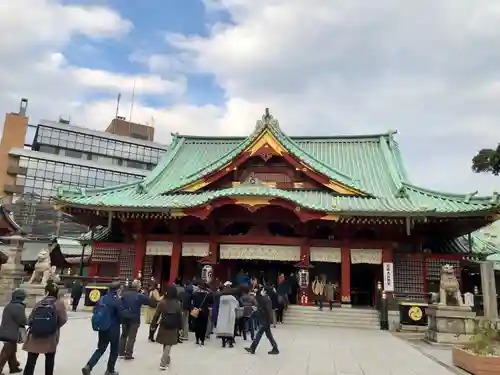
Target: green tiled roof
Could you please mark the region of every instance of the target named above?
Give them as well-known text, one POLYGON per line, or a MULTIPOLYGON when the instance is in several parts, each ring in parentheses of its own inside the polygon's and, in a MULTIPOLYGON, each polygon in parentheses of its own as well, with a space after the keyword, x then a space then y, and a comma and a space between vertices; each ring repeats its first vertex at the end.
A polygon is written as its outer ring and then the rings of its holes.
POLYGON ((410 183, 393 132, 378 135, 327 137, 289 137, 282 133, 276 120, 258 122, 256 129, 249 137, 202 137, 174 135, 172 143, 156 168, 141 181, 110 188, 90 189, 60 188, 56 197, 61 204, 71 205, 155 211, 193 207, 207 203, 217 198, 226 197, 256 196, 282 198, 305 208, 335 213, 362 214, 394 213, 435 214, 454 214, 495 211, 499 204, 498 194, 488 197, 477 197, 473 194, 450 194, 433 191, 415 186, 410 183), (254 185, 241 185, 233 188, 187 193, 176 192, 181 188, 227 165, 257 139, 264 129, 268 130, 287 150, 312 168, 334 180, 365 193, 365 196, 342 196, 330 191, 286 190, 254 185))
POLYGON ((77 195, 71 198, 67 197, 66 201, 78 206, 123 207, 153 211, 163 211, 167 208, 172 209, 179 209, 200 206, 208 203, 217 198, 255 196, 263 197, 280 198, 293 202, 301 207, 313 210, 335 213, 347 212, 352 213, 395 213, 408 212, 426 214, 473 212, 480 210, 487 210, 491 208, 491 204, 471 204, 460 198, 450 198, 431 195, 415 190, 408 189, 408 198, 401 198, 394 196, 379 198, 340 196, 333 196, 330 192, 313 190, 286 190, 254 185, 240 185, 232 188, 201 192, 185 193, 177 193, 162 195, 154 195, 140 192, 133 186, 128 186, 122 189, 106 191, 91 195, 77 195))
POLYGON ((427 245, 433 252, 444 253, 471 253, 473 257, 479 255, 491 257, 497 257, 500 261, 500 221, 496 222, 478 230, 473 232, 469 235, 464 235, 451 240, 447 240, 440 238, 438 242, 427 245))

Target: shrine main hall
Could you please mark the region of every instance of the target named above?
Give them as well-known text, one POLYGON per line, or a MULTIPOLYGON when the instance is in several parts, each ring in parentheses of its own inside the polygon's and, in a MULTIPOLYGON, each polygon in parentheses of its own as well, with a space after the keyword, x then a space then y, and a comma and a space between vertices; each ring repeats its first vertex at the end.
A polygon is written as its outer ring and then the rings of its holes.
POLYGON ((178 278, 186 280, 199 276, 203 264, 212 264, 215 277, 222 281, 233 278, 241 270, 275 284, 279 273, 288 274, 304 269, 309 271, 311 284, 316 277, 335 283, 337 302, 344 304, 370 305, 378 282, 383 282, 386 290, 395 294, 420 295, 437 288, 440 269, 443 264, 459 265, 472 251, 466 240, 470 233, 495 221, 499 210, 498 193, 483 198, 472 194, 453 194, 431 190, 411 183, 393 133, 347 136, 308 136, 290 137, 282 131, 277 120, 267 110, 248 137, 210 137, 173 134, 171 143, 157 167, 141 181, 106 188, 90 189, 60 187, 56 198, 59 209, 93 228, 89 275, 128 278, 153 276, 164 285, 178 278))

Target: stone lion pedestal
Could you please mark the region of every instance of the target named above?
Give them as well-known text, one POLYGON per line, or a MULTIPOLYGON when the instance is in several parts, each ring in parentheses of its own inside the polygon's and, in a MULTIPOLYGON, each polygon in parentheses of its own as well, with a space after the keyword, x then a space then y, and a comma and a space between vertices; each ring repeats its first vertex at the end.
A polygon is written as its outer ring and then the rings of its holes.
POLYGON ((55 266, 51 266, 50 259, 50 251, 45 249, 40 251, 37 258, 37 262, 34 267, 34 271, 29 281, 20 285, 20 288, 24 289, 27 295, 25 303, 28 308, 32 308, 39 301, 45 297, 45 287, 50 279, 51 280, 58 281, 57 276, 55 273, 55 266))
POLYGON ((27 295, 25 302, 27 308, 33 308, 35 304, 39 301, 44 298, 45 294, 45 285, 38 284, 34 284, 24 283, 20 285, 20 288, 24 289, 27 295))
POLYGON ((428 325, 428 329, 425 335, 425 340, 431 343, 444 344, 463 344, 469 342, 474 333, 476 313, 471 311, 470 306, 455 306, 437 305, 429 305, 427 309, 428 325))
POLYGON ((445 344, 462 344, 470 341, 473 335, 476 326, 475 321, 476 313, 471 311, 471 307, 464 305, 455 271, 453 266, 447 264, 442 267, 440 280, 439 303, 435 304, 429 305, 426 312, 428 319, 428 329, 424 339, 430 343, 445 344), (454 300, 456 306, 449 303, 454 300))

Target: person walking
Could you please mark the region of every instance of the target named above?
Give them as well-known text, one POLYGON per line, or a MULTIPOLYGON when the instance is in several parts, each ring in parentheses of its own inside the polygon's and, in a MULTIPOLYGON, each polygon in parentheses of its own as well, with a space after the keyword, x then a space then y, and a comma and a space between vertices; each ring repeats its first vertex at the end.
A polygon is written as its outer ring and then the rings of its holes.
POLYGON ((326 300, 328 301, 330 312, 333 308, 333 302, 335 298, 335 286, 332 282, 331 280, 326 284, 325 288, 325 292, 326 300))
POLYGON ((250 333, 250 337, 252 341, 254 340, 255 330, 252 317, 254 313, 258 308, 258 305, 255 297, 250 294, 249 286, 244 285, 240 287, 240 291, 241 295, 240 299, 243 309, 243 315, 242 322, 243 320, 242 328, 242 332, 243 340, 247 340, 247 333, 250 333))
POLYGON ((45 375, 54 375, 55 356, 60 336, 60 328, 66 324, 67 320, 66 308, 63 300, 59 298, 59 290, 56 284, 52 283, 48 283, 45 288, 45 297, 40 301, 36 303, 28 319, 28 332, 26 341, 22 349, 28 352, 27 359, 23 374, 26 375, 33 375, 39 354, 45 354, 45 375))
POLYGON ((312 284, 312 290, 314 294, 316 297, 316 303, 319 304, 319 310, 323 310, 323 304, 325 287, 325 283, 323 279, 318 278, 316 275, 315 279, 312 284))
MULTIPOLYGON (((275 329, 277 323, 283 324, 283 317, 286 301, 285 294, 280 294, 273 286, 272 288, 268 288, 269 292, 268 297, 270 298, 273 312, 273 319, 272 324, 275 329)), ((282 282, 280 285, 284 285, 282 282)))
POLYGON ((77 279, 73 281, 71 288, 72 311, 76 313, 83 291, 83 285, 81 281, 77 279))
POLYGON ((94 330, 98 332, 98 340, 96 349, 87 363, 82 369, 82 375, 90 375, 92 370, 105 352, 108 346, 110 346, 110 352, 105 375, 119 375, 115 370, 115 365, 118 357, 120 334, 120 325, 124 309, 122 302, 117 293, 120 287, 119 283, 114 283, 110 285, 108 293, 101 297, 94 308, 92 319, 92 325, 94 330))
POLYGON ((215 331, 217 337, 222 339, 222 347, 226 347, 228 344, 230 349, 234 346, 234 342, 236 319, 236 310, 239 306, 239 302, 234 295, 237 292, 231 288, 225 288, 221 293, 219 302, 217 324, 215 331))
POLYGON ((192 297, 192 309, 190 313, 194 321, 194 327, 196 343, 198 345, 204 345, 207 327, 209 316, 209 306, 212 304, 213 296, 208 286, 201 283, 194 287, 194 291, 192 297))
POLYGON ((182 323, 181 336, 181 340, 186 341, 189 339, 189 321, 190 313, 192 306, 192 297, 193 289, 192 285, 188 284, 184 286, 184 291, 178 296, 181 302, 182 308, 182 323))
POLYGON ((122 316, 122 328, 119 347, 119 357, 122 357, 126 360, 134 360, 133 351, 135 343, 141 320, 141 310, 142 306, 147 306, 156 308, 157 302, 144 294, 140 293, 141 283, 139 280, 135 280, 131 283, 131 287, 123 292, 121 296, 124 310, 122 316))
POLYGON ((0 325, 0 340, 4 343, 1 351, 0 352, 0 375, 3 375, 3 369, 6 363, 8 364, 10 374, 20 373, 22 370, 16 356, 17 350, 17 344, 24 340, 25 328, 27 321, 25 313, 26 307, 24 302, 26 298, 26 292, 22 289, 17 289, 12 292, 11 301, 3 308, 2 319, 0 325))
POLYGON ((171 363, 171 348, 178 343, 179 331, 183 328, 182 311, 182 304, 179 299, 177 287, 173 285, 168 287, 165 296, 159 303, 155 314, 152 319, 151 325, 156 328, 157 326, 158 332, 155 341, 163 346, 163 352, 160 361, 160 370, 166 370, 171 363))
MULTIPOLYGON (((153 300, 157 303, 161 300, 162 296, 160 295, 159 286, 160 285, 154 284, 150 285, 149 298, 153 300)), ((144 316, 145 323, 151 325, 152 320, 154 315, 156 311, 156 306, 154 307, 148 306, 146 309, 145 314, 145 318, 144 316)), ((155 331, 150 327, 149 333, 149 337, 148 338, 150 342, 154 342, 154 335, 155 331)))
POLYGON ((256 298, 258 305, 258 310, 257 312, 259 320, 259 328, 251 345, 245 349, 249 354, 254 354, 258 346, 263 335, 265 334, 270 343, 273 349, 267 353, 273 355, 279 354, 278 346, 274 338, 271 330, 272 316, 273 313, 272 308, 271 301, 268 295, 268 290, 262 289, 258 291, 256 298))

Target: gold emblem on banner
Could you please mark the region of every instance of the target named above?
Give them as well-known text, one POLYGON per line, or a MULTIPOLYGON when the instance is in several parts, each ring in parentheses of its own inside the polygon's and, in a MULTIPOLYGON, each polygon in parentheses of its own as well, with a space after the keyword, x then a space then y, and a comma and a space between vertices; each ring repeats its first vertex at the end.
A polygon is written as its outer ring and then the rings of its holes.
POLYGON ((90 301, 95 303, 96 302, 100 299, 101 294, 99 290, 98 289, 94 289, 89 292, 89 299, 90 301))
POLYGON ((410 308, 408 314, 410 319, 414 321, 418 321, 422 319, 423 315, 422 309, 420 307, 414 306, 410 308))

